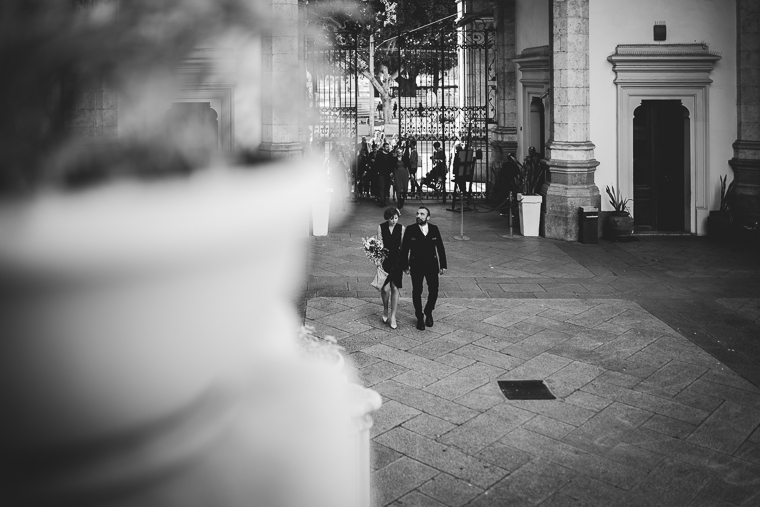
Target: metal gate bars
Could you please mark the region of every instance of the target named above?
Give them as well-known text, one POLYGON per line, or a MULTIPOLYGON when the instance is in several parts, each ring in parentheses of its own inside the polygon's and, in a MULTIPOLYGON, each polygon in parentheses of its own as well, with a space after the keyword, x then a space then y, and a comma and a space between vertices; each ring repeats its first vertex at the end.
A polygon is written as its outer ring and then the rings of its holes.
POLYGON ((399 109, 399 134, 401 138, 415 139, 423 162, 422 177, 431 169, 432 144, 437 141, 441 143, 447 156, 448 175, 446 189, 452 190, 451 177, 452 156, 457 142, 467 143, 477 156, 470 191, 484 196, 490 187, 489 154, 489 125, 496 123, 495 29, 489 24, 480 20, 473 20, 459 27, 441 23, 432 26, 427 30, 401 35, 397 48, 397 65, 400 70, 398 79, 397 98, 399 109))

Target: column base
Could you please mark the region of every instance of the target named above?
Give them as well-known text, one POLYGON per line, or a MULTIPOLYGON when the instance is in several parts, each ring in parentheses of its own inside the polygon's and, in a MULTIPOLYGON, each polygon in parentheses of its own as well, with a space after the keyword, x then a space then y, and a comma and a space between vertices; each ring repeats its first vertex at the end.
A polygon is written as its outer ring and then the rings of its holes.
POLYGON ((551 181, 546 183, 541 192, 544 196, 543 224, 544 236, 551 239, 559 239, 567 241, 578 241, 579 235, 579 207, 584 206, 594 206, 601 209, 601 197, 598 189, 594 182, 594 176, 595 168, 599 165, 598 161, 593 159, 584 161, 550 160, 546 161, 549 168, 551 181))
MULTIPOLYGON (((760 222, 760 158, 741 158, 735 157, 728 162, 734 171, 735 191, 732 211, 735 221, 741 226, 757 227, 760 222)), ((741 155, 760 156, 760 143, 751 143, 757 146, 756 150, 744 150, 750 153, 741 153, 741 155)), ((737 144, 733 146, 739 151, 737 144)))
POLYGON ((264 157, 273 158, 299 158, 303 156, 303 148, 302 144, 297 142, 281 143, 262 142, 259 146, 259 151, 264 157))

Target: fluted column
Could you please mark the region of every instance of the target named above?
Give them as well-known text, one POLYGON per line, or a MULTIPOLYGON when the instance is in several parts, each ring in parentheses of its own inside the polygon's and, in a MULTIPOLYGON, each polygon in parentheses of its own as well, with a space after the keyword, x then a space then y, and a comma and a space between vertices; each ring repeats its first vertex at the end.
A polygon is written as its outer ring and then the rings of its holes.
POLYGON ((733 205, 734 217, 742 225, 753 225, 760 222, 760 4, 755 0, 737 0, 737 114, 738 122, 737 133, 738 137, 733 146, 735 156, 729 161, 734 171, 734 179, 736 186, 735 201, 733 205))
POLYGON ((298 8, 298 0, 270 0, 275 19, 271 24, 269 33, 263 37, 263 88, 264 92, 263 111, 263 140, 260 146, 261 153, 274 157, 297 157, 302 155, 302 146, 299 140, 299 112, 302 105, 297 98, 303 97, 302 89, 305 85, 305 77, 301 74, 298 56, 299 33, 298 26, 299 15, 298 8))
POLYGON ((496 29, 496 57, 497 79, 496 108, 497 127, 491 132, 491 144, 494 156, 492 160, 498 163, 505 159, 507 153, 516 153, 517 147, 517 129, 516 72, 514 59, 516 55, 515 40, 515 0, 506 0, 493 3, 496 29))
POLYGON ((594 158, 594 146, 589 139, 589 67, 588 54, 589 0, 552 0, 552 97, 550 113, 550 139, 547 145, 547 162, 549 170, 549 181, 544 187, 545 200, 544 227, 546 237, 574 241, 578 239, 578 207, 588 205, 600 206, 601 201, 599 191, 594 182, 594 172, 599 163, 594 158))

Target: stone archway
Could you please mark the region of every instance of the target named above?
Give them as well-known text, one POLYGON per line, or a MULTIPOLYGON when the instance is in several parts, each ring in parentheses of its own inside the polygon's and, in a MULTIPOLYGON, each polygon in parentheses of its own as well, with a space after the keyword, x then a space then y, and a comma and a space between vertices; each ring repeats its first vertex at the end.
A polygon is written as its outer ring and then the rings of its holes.
MULTIPOLYGON (((667 44, 659 45, 643 44, 639 45, 618 45, 614 54, 608 57, 616 74, 617 96, 617 130, 618 134, 617 159, 617 182, 623 196, 633 197, 633 123, 634 111, 645 100, 680 100, 692 119, 689 135, 690 193, 688 232, 699 233, 698 225, 704 222, 709 212, 707 160, 709 152, 709 86, 712 82, 709 76, 720 56, 703 44, 667 44)), ((635 215, 635 202, 633 202, 633 212, 635 215)))

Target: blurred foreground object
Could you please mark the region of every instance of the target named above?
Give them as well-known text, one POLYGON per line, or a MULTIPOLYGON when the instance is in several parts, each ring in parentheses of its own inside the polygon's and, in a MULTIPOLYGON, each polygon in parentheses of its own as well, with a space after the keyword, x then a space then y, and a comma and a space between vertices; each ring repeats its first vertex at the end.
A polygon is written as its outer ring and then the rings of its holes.
MULTIPOLYGON (((94 179, 104 179, 111 173, 136 173, 156 175, 186 173, 206 161, 207 156, 194 147, 182 145, 187 136, 150 121, 143 113, 157 113, 164 95, 170 94, 178 79, 177 71, 197 46, 226 40, 234 34, 250 37, 261 32, 271 21, 270 1, 264 0, 5 0, 0 3, 0 68, 9 69, 0 81, 0 154, 0 195, 26 193, 52 181, 94 179), (131 121, 140 127, 128 135, 123 126, 131 121), (105 142, 108 149, 94 150, 93 146, 105 142)), ((193 79, 201 82, 214 62, 197 60, 193 79)))
POLYGON ((291 301, 306 268, 306 240, 303 225, 308 219, 315 173, 304 161, 271 163, 254 172, 220 168, 183 179, 146 183, 125 181, 74 193, 43 192, 29 201, 0 207, 0 404, 0 506, 179 506, 353 507, 368 503, 368 444, 369 414, 380 406, 380 395, 350 383, 334 368, 305 360, 296 347, 299 322, 291 301), (289 205, 268 189, 289 185, 289 205))

